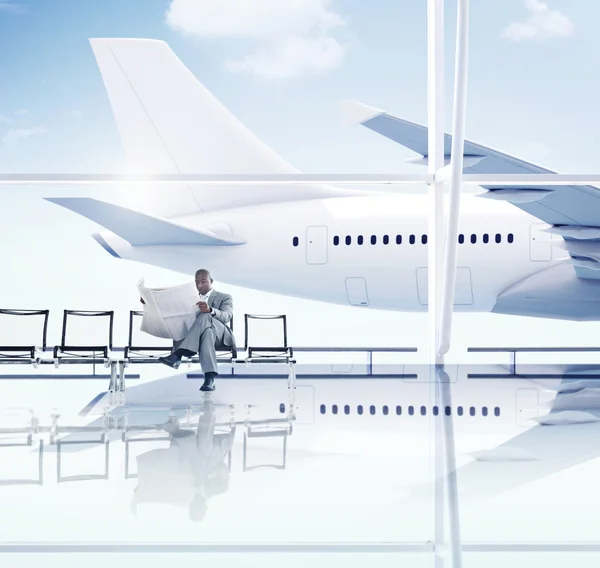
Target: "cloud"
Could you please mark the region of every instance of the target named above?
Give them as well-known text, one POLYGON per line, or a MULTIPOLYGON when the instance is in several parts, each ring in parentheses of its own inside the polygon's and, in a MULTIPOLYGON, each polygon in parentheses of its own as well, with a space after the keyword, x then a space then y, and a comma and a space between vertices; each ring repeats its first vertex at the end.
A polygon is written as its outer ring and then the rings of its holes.
POLYGON ((10 129, 5 135, 2 139, 2 143, 7 146, 13 146, 19 141, 36 135, 43 134, 49 132, 44 127, 38 126, 30 128, 22 128, 10 129))
POLYGON ((82 111, 78 109, 74 109, 70 111, 71 116, 77 119, 79 119, 83 117, 83 111, 82 111))
POLYGON ((26 8, 20 4, 16 4, 10 0, 5 1, 0 1, 0 12, 5 12, 17 14, 23 14, 27 12, 26 8))
POLYGON ((13 122, 13 120, 9 117, 5 115, 1 114, 0 115, 0 123, 4 123, 9 124, 13 122))
POLYGON ((17 109, 14 114, 18 116, 20 116, 25 115, 29 113, 29 110, 27 109, 17 109))
POLYGON ((205 38, 232 38, 246 40, 251 46, 249 53, 237 60, 228 61, 226 67, 234 72, 248 72, 266 78, 286 78, 315 73, 321 73, 339 66, 344 59, 345 47, 332 35, 333 31, 347 25, 342 17, 331 9, 332 0, 223 0, 172 0, 166 15, 166 22, 173 29, 190 36, 205 38))
POLYGON ((530 14, 528 18, 522 22, 512 22, 502 33, 502 37, 517 42, 529 40, 544 40, 556 38, 564 38, 570 36, 573 32, 574 26, 568 17, 558 11, 549 9, 548 5, 538 0, 525 0, 525 5, 530 14))

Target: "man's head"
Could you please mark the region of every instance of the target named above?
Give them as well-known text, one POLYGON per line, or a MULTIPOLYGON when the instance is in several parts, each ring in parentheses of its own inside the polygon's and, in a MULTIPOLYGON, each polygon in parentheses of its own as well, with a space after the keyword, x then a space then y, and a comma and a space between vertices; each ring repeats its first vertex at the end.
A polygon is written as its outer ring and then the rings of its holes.
POLYGON ((196 287, 199 293, 203 295, 207 294, 211 289, 213 281, 210 272, 206 269, 199 269, 195 275, 195 279, 196 287))

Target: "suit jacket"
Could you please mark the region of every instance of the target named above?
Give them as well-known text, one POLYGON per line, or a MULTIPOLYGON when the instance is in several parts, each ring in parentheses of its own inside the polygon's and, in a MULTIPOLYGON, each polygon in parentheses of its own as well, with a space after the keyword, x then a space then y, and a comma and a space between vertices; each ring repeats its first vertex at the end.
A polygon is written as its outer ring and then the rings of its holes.
POLYGON ((236 344, 232 329, 230 327, 233 317, 233 303, 232 296, 228 294, 219 292, 213 289, 208 299, 208 304, 214 311, 213 317, 225 326, 225 332, 223 338, 223 343, 229 347, 235 347, 236 344))

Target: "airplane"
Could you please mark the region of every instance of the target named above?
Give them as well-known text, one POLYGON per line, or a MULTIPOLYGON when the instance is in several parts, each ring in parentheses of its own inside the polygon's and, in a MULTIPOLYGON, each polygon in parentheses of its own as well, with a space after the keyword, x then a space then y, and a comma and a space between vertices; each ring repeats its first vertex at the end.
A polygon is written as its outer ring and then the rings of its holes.
MULTIPOLYGON (((93 237, 111 256, 191 275, 201 265, 208 267, 224 283, 288 296, 371 309, 424 312, 428 307, 427 196, 391 194, 322 185, 237 187, 176 186, 148 187, 132 208, 89 198, 52 197, 47 200, 85 217, 106 229, 93 237)), ((567 320, 591 321, 600 320, 600 230, 597 213, 599 190, 592 186, 519 188, 487 187, 486 199, 470 195, 462 197, 454 309, 458 312, 485 312, 567 320)), ((289 174, 298 172, 246 128, 195 78, 166 43, 153 39, 90 39, 110 102, 131 173, 289 174)), ((427 162, 427 129, 360 103, 347 104, 356 122, 413 150, 427 162)), ((549 173, 544 169, 468 140, 465 145, 465 173, 549 173)), ((450 154, 451 136, 445 135, 446 156, 450 154)))

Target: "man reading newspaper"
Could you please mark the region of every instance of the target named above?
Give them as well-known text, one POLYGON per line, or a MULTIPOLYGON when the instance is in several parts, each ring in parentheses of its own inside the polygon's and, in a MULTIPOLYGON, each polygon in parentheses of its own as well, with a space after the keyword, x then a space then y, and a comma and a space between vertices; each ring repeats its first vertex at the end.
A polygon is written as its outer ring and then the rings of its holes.
POLYGON ((215 378, 218 374, 217 369, 216 349, 232 348, 235 356, 236 344, 232 331, 228 325, 233 316, 233 303, 231 295, 216 291, 213 287, 213 278, 207 269, 199 269, 195 275, 195 291, 191 285, 164 289, 152 290, 139 286, 141 301, 145 306, 142 330, 152 335, 173 339, 173 351, 169 356, 159 358, 160 362, 174 369, 179 367, 182 357, 193 357, 197 352, 205 379, 200 391, 215 391, 215 378))

